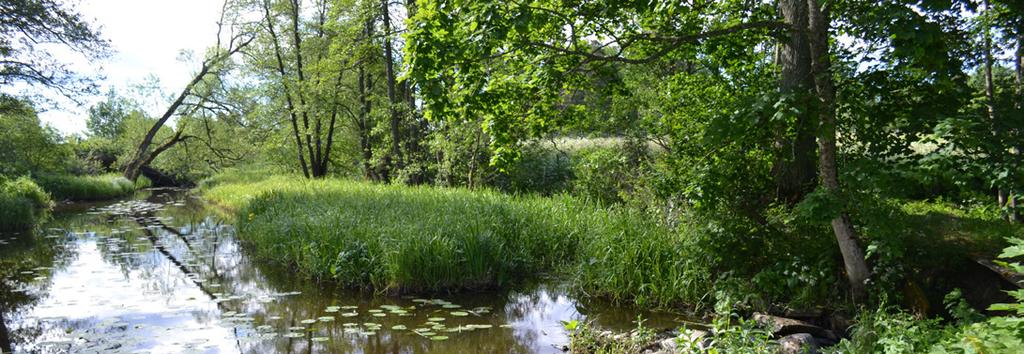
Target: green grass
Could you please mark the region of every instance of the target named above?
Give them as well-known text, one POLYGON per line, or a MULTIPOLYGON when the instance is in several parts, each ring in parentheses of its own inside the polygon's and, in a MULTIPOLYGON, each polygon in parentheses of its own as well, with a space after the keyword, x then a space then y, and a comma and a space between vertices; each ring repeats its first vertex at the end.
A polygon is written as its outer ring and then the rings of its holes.
POLYGON ((14 180, 7 180, 0 178, 0 231, 23 231, 31 228, 43 217, 52 204, 50 197, 47 193, 31 180, 25 177, 14 180))
POLYGON ((36 181, 57 200, 90 201, 114 199, 132 195, 138 188, 143 188, 149 185, 148 180, 141 176, 138 182, 134 183, 116 173, 96 176, 51 175, 37 177, 36 181))
POLYGON ((683 295, 698 291, 684 287, 682 269, 675 269, 681 258, 670 231, 633 213, 603 209, 566 197, 511 196, 491 191, 425 187, 390 186, 340 180, 307 181, 295 176, 276 176, 258 182, 220 183, 202 189, 206 198, 236 212, 240 234, 258 256, 292 266, 311 277, 336 281, 346 286, 391 291, 444 291, 499 287, 544 273, 565 273, 591 294, 629 301, 639 295, 652 304, 678 302, 683 295))

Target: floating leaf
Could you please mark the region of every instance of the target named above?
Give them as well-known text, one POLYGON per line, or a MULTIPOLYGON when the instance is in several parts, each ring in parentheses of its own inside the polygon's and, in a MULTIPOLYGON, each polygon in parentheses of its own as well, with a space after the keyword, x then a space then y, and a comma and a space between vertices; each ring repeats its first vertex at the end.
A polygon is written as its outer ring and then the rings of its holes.
POLYGON ((404 325, 396 325, 391 327, 392 330, 405 330, 408 328, 404 325))
POLYGON ((431 340, 440 341, 446 340, 450 338, 446 336, 434 336, 430 338, 431 340))
POLYGON ((324 342, 329 340, 329 338, 327 337, 315 337, 311 338, 311 341, 316 342, 324 342))
POLYGON ((453 316, 459 317, 463 317, 468 316, 468 314, 467 312, 459 311, 449 313, 453 316))

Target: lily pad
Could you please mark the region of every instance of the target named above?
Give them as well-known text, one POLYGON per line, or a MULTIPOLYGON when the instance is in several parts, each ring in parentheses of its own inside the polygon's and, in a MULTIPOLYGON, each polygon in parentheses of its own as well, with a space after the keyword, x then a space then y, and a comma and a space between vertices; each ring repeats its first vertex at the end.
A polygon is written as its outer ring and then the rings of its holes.
POLYGON ((307 324, 312 324, 317 322, 317 320, 315 319, 308 319, 300 321, 300 323, 307 324))
POLYGON ((449 339, 449 337, 445 336, 434 336, 429 339, 436 341, 441 341, 449 339))
POLYGON ((404 325, 396 325, 391 327, 392 330, 405 330, 408 328, 404 325))
POLYGON ((463 317, 468 316, 468 314, 467 312, 459 311, 456 311, 449 313, 453 316, 459 317, 463 317))

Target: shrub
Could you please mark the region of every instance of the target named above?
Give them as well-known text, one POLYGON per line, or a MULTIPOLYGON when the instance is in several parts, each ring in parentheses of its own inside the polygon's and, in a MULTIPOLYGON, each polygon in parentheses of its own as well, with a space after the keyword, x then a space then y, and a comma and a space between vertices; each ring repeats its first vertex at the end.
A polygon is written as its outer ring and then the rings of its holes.
POLYGON ((31 180, 26 177, 22 177, 12 181, 0 178, 0 231, 22 231, 33 227, 45 214, 52 205, 49 195, 31 180))

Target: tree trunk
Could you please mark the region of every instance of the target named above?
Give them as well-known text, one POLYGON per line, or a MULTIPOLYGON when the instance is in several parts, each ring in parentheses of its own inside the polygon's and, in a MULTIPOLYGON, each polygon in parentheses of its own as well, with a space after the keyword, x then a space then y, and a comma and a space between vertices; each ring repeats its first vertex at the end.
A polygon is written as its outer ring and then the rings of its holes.
POLYGON ((124 172, 124 177, 134 182, 139 176, 141 168, 156 157, 149 150, 156 135, 164 125, 177 111, 191 93, 195 85, 202 81, 210 71, 210 63, 204 62, 200 70, 181 92, 164 113, 150 128, 136 149, 133 159, 127 165, 124 172))
MULTIPOLYGON (((196 85, 202 81, 214 68, 249 45, 256 37, 245 38, 242 36, 233 36, 225 50, 204 59, 199 71, 180 93, 163 114, 150 128, 136 149, 132 159, 127 165, 124 171, 124 176, 131 181, 135 182, 140 174, 140 169, 154 159, 159 152, 148 152, 153 140, 159 131, 170 118, 176 114, 179 108, 191 94, 196 85)), ((228 2, 225 1, 222 11, 219 26, 223 26, 223 21, 227 11, 228 2)), ((218 27, 217 49, 221 50, 221 40, 220 35, 223 27, 218 27)))
MULTIPOLYGON (((832 194, 841 196, 842 192, 838 177, 837 164, 835 92, 830 64, 829 41, 830 16, 828 8, 822 9, 817 0, 807 0, 809 44, 812 63, 812 68, 818 100, 817 112, 820 121, 818 141, 820 153, 819 172, 822 185, 832 194)), ((869 270, 855 230, 846 212, 842 212, 839 216, 835 217, 831 222, 843 259, 852 294, 855 300, 863 300, 866 294, 866 282, 869 276, 869 270)))
POLYGON ((776 134, 775 147, 777 154, 772 170, 776 186, 776 197, 790 205, 797 203, 809 192, 813 189, 817 181, 814 124, 815 118, 807 107, 812 104, 814 81, 811 72, 811 59, 806 30, 808 22, 806 0, 780 0, 778 8, 786 23, 792 27, 786 40, 781 43, 777 58, 780 69, 780 93, 793 99, 792 103, 801 109, 792 126, 785 123, 776 134), (791 128, 795 128, 794 133, 790 133, 791 128))
MULTIPOLYGON (((1015 93, 1017 98, 1015 101, 1015 108, 1018 115, 1024 114, 1024 24, 1017 29, 1017 46, 1014 59, 1015 65, 1015 93)), ((1009 216, 1011 222, 1017 223, 1021 221, 1020 213, 1017 209, 1017 200, 1019 196, 1020 189, 1016 189, 1011 192, 1009 203, 1011 211, 1009 216)), ((1019 139, 1014 147, 1016 156, 1012 158, 1019 159, 1020 154, 1024 153, 1019 139)), ((1019 137, 1023 134, 1020 130, 1014 133, 1019 137)))
POLYGON ((13 346, 10 337, 9 331, 6 325, 5 321, 3 317, 3 309, 0 309, 0 352, 5 353, 13 353, 13 346))
POLYGON ((263 2, 268 31, 271 37, 277 64, 278 73, 281 79, 293 133, 296 144, 298 159, 305 178, 310 178, 311 175, 304 156, 304 150, 298 124, 298 118, 296 108, 292 98, 287 79, 287 75, 284 64, 282 51, 276 31, 268 1, 263 2))
POLYGON ((394 160, 394 170, 401 169, 403 164, 400 145, 401 141, 399 125, 400 116, 396 107, 400 102, 397 97, 396 88, 396 79, 394 71, 394 61, 392 44, 391 39, 391 28, 389 6, 389 0, 381 0, 382 22, 384 33, 384 56, 385 72, 387 83, 387 92, 390 105, 389 107, 390 117, 390 129, 392 141, 391 148, 391 155, 394 160))
MULTIPOLYGON (((983 14, 985 21, 983 24, 983 55, 984 61, 983 65, 985 85, 986 109, 989 121, 993 128, 992 133, 994 137, 998 138, 1001 133, 998 128, 997 116, 995 107, 994 86, 992 69, 994 61, 992 51, 992 39, 988 23, 991 19, 989 0, 983 0, 983 14)), ((1000 208, 1006 208, 1008 205, 1007 198, 1009 194, 1004 184, 1000 183, 997 187, 997 203, 1000 208)), ((1004 217, 1009 218, 1006 214, 1004 217)), ((1001 153, 1000 155, 1006 155, 1001 153)))
POLYGON ((319 163, 319 156, 316 156, 312 140, 312 133, 310 133, 309 114, 304 93, 305 77, 301 35, 299 31, 299 16, 301 4, 299 0, 292 0, 290 17, 292 21, 293 41, 296 63, 296 75, 298 79, 296 86, 296 95, 298 99, 303 123, 303 130, 305 133, 305 147, 308 154, 311 176, 314 178, 324 177, 316 170, 319 163))

